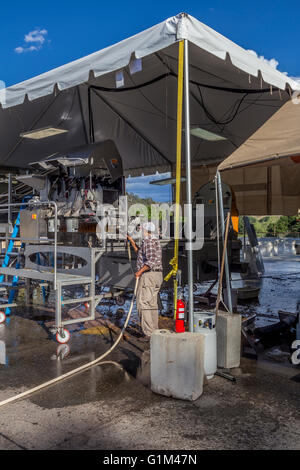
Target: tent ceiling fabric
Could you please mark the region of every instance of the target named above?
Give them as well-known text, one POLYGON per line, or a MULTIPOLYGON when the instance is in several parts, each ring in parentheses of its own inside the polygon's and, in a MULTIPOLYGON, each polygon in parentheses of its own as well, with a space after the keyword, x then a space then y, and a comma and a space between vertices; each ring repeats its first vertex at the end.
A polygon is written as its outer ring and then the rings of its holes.
POLYGON ((293 216, 297 215, 300 207, 300 164, 292 166, 281 166, 275 164, 269 167, 254 166, 229 170, 222 174, 222 180, 229 184, 236 194, 237 207, 241 215, 280 215, 293 216))
POLYGON ((256 132, 240 147, 230 156, 221 163, 218 168, 222 173, 222 178, 228 182, 234 182, 242 188, 240 202, 240 208, 242 213, 257 215, 265 214, 274 215, 296 215, 300 208, 300 105, 295 101, 289 101, 278 111, 256 132), (259 192, 253 192, 256 185, 260 185, 259 192), (264 183, 264 188, 260 183, 264 183))
POLYGON ((256 132, 238 149, 218 166, 220 171, 240 166, 251 165, 266 162, 262 164, 271 165, 273 160, 277 161, 273 164, 284 165, 296 163, 297 159, 288 158, 288 161, 282 158, 287 156, 294 157, 300 155, 300 105, 295 101, 289 101, 279 110, 256 132))
MULTIPOLYGON (((279 166, 276 162, 269 167, 252 166, 227 170, 221 173, 222 181, 228 184, 235 194, 237 208, 240 215, 264 216, 267 215, 280 215, 293 216, 297 215, 300 204, 300 164, 293 166, 289 164, 279 166)), ((217 170, 217 165, 203 166, 194 168, 192 175, 192 193, 195 194, 203 185, 213 181, 217 170)), ((185 182, 182 186, 183 203, 185 203, 185 182)))
POLYGON ((120 43, 0 92, 1 107, 0 112, 0 167, 26 169, 29 163, 91 142, 92 133, 95 140, 114 139, 123 160, 125 171, 133 175, 167 171, 175 163, 176 145, 177 67, 178 39, 189 39, 190 72, 190 106, 192 127, 199 127, 223 136, 226 140, 210 142, 191 135, 192 160, 195 165, 219 163, 229 156, 275 113, 290 97, 287 89, 296 88, 293 81, 192 17, 185 14, 180 14, 120 43), (41 140, 32 140, 21 138, 20 133, 49 126, 67 129, 67 133, 41 140), (142 59, 142 70, 132 75, 128 65, 134 56, 142 59), (124 87, 116 89, 115 73, 118 69, 124 73, 124 87))

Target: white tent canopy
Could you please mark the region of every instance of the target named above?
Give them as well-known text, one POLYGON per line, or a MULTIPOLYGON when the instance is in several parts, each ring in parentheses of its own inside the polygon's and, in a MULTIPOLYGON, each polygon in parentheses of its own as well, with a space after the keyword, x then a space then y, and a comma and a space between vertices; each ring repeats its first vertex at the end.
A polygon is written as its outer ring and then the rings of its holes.
POLYGON ((222 137, 223 140, 207 140, 198 136, 191 136, 191 147, 192 163, 196 165, 215 164, 225 159, 246 140, 290 98, 290 93, 297 85, 286 76, 189 15, 179 14, 141 33, 103 50, 19 84, 0 91, 0 167, 2 171, 27 168, 30 162, 43 159, 50 155, 95 141, 113 139, 118 147, 127 173, 137 174, 168 170, 175 163, 178 44, 179 39, 187 39, 189 43, 191 127, 205 130, 222 137), (40 140, 24 139, 19 134, 49 126, 66 130, 66 133, 40 140), (116 88, 116 74, 119 70, 123 73, 124 86, 116 88), (136 59, 142 60, 137 65, 136 59))

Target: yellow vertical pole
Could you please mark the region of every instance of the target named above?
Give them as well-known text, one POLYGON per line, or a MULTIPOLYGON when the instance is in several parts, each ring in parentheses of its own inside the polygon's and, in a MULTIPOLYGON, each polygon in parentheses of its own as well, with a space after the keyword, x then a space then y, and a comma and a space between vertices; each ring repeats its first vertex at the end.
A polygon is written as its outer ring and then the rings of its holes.
POLYGON ((175 214, 175 235, 174 258, 174 275, 175 273, 174 282, 174 317, 176 318, 178 287, 177 275, 178 267, 179 240, 180 212, 180 201, 181 179, 181 167, 182 145, 182 126, 183 104, 183 90, 184 68, 184 42, 183 40, 179 42, 178 61, 178 70, 177 115, 177 135, 176 158, 176 194, 175 201, 176 205, 175 214))

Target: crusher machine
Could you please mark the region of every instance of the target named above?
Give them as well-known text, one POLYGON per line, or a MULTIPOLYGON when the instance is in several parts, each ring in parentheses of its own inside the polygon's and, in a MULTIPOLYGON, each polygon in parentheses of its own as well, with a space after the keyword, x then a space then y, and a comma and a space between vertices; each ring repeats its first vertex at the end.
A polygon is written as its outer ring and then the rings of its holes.
POLYGON ((122 161, 117 148, 113 141, 105 141, 66 153, 53 155, 45 160, 30 164, 32 170, 24 175, 14 175, 13 182, 29 189, 29 193, 17 203, 1 204, 0 209, 8 215, 8 219, 14 220, 9 235, 6 231, 10 221, 5 225, 6 233, 2 240, 6 247, 0 269, 1 292, 6 300, 2 300, 2 309, 0 321, 4 322, 12 307, 16 307, 17 290, 25 284, 27 293, 31 282, 40 284, 46 298, 53 289, 55 293, 55 330, 57 340, 62 343, 69 341, 70 334, 64 325, 94 320, 96 308, 103 298, 115 298, 120 305, 125 301, 123 294, 132 289, 134 282, 133 271, 126 244, 126 228, 119 204, 120 196, 125 195, 125 179, 123 175, 122 161), (74 319, 66 318, 63 314, 63 307, 80 303, 86 305, 89 311, 89 316, 74 319), (78 288, 85 292, 78 299, 73 292, 78 288), (119 209, 112 213, 112 208, 119 209))

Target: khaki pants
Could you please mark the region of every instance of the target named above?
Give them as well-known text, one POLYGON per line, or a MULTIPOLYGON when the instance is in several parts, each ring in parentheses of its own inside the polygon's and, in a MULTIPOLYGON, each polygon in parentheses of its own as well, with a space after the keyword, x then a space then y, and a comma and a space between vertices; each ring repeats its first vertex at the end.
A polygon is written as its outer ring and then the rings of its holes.
POLYGON ((146 336, 150 336, 154 330, 158 329, 158 295, 163 281, 162 272, 150 272, 152 271, 143 273, 141 277, 140 277, 137 294, 137 307, 138 311, 141 321, 141 326, 143 331, 146 336))

